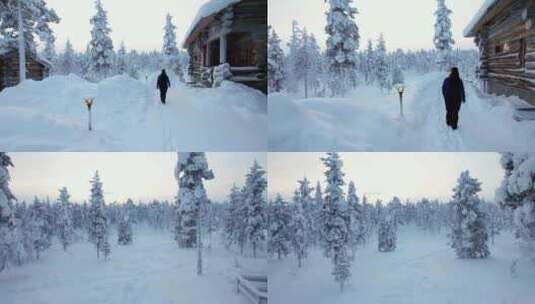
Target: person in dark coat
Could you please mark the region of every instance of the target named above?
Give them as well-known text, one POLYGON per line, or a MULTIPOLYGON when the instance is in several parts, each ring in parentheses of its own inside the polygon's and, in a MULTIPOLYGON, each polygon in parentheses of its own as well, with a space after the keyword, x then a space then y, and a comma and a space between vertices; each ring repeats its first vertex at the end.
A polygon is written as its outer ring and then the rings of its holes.
POLYGON ((162 105, 166 103, 166 96, 168 88, 171 86, 169 78, 166 73, 165 69, 163 69, 157 80, 157 88, 158 90, 159 88, 162 105))
POLYGON ((463 83, 459 75, 459 69, 455 67, 451 69, 449 77, 444 80, 442 88, 442 92, 444 97, 447 113, 446 118, 446 123, 455 131, 458 127, 458 117, 461 106, 461 104, 466 102, 465 92, 463 83))

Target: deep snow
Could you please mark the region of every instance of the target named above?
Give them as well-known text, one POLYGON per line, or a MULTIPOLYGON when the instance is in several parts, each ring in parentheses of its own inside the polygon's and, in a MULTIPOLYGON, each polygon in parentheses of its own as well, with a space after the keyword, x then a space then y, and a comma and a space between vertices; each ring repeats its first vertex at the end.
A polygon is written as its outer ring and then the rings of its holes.
POLYGON ((195 304, 249 304, 243 295, 236 293, 236 274, 241 272, 266 273, 267 264, 265 259, 257 259, 237 257, 215 241, 211 250, 206 249, 203 261, 204 265, 204 275, 196 276, 196 250, 179 249, 174 241, 171 233, 159 232, 149 229, 135 230, 133 246, 116 246, 116 235, 111 235, 112 250, 109 261, 97 260, 94 246, 86 242, 75 243, 66 254, 57 243, 50 249, 45 251, 41 259, 20 267, 10 268, 0 274, 0 303, 13 304, 66 304, 77 303, 84 304, 105 303, 151 304, 155 303, 176 304, 190 303, 195 304))
POLYGON ((269 99, 269 151, 455 151, 535 151, 535 141, 525 140, 535 136, 535 121, 515 121, 516 107, 527 105, 517 98, 480 96, 472 85, 466 83, 467 102, 460 111, 460 129, 455 133, 445 125, 445 109, 441 88, 445 74, 437 72, 423 75, 409 75, 406 82, 407 88, 404 98, 404 119, 400 119, 399 108, 399 98, 397 92, 382 93, 377 87, 362 86, 353 91, 345 98, 320 98, 298 99, 286 94, 270 94, 269 99))
POLYGON ((426 232, 415 227, 401 227, 398 237, 397 249, 390 253, 381 253, 377 251, 377 242, 375 237, 363 248, 358 251, 351 269, 352 277, 343 294, 330 274, 332 268, 330 259, 324 258, 319 250, 313 251, 305 261, 302 269, 297 268, 297 262, 294 256, 279 261, 275 259, 269 261, 270 304, 290 303, 295 304, 351 304, 358 303, 391 304, 460 304, 464 303, 479 304, 531 304, 535 295, 533 284, 535 280, 535 268, 532 263, 521 264, 515 278, 510 275, 511 262, 519 250, 514 241, 513 234, 505 232, 496 238, 495 245, 491 245, 491 258, 479 260, 463 260, 456 258, 455 252, 447 245, 448 240, 445 233, 437 234, 426 232))
POLYGON ((208 89, 192 88, 173 80, 168 95, 166 106, 161 105, 156 87, 156 73, 145 80, 138 80, 125 76, 115 76, 96 84, 88 82, 74 75, 50 77, 42 81, 29 80, 15 87, 6 89, 0 93, 0 150, 15 151, 136 151, 262 151, 266 149, 267 123, 267 97, 262 93, 239 84, 224 82, 221 88, 208 89), (93 109, 93 133, 87 130, 87 111, 82 99, 91 96, 96 97, 93 109))

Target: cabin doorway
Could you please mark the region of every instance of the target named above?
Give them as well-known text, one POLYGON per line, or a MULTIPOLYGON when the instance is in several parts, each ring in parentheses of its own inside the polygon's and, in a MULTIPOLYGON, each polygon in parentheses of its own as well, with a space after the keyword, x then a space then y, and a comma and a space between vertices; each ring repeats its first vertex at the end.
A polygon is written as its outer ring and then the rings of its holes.
POLYGON ((252 33, 243 32, 241 33, 232 33, 227 36, 227 41, 228 45, 227 52, 227 57, 229 62, 231 66, 236 67, 251 67, 257 65, 255 45, 255 42, 251 34, 252 33))
POLYGON ((220 65, 220 42, 219 38, 214 40, 210 41, 208 47, 209 49, 209 53, 207 66, 211 67, 220 65))

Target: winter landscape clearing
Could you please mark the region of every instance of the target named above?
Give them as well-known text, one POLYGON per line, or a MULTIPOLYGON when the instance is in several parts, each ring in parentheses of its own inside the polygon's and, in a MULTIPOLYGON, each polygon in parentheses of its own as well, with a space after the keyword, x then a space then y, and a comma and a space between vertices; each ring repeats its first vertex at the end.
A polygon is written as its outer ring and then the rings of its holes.
POLYGON ((535 144, 531 141, 518 139, 535 137, 535 121, 515 119, 518 112, 516 108, 530 107, 525 102, 515 97, 506 98, 491 96, 483 96, 470 84, 465 84, 467 101, 462 107, 460 113, 459 130, 453 131, 445 125, 446 112, 441 90, 446 73, 434 72, 422 75, 412 74, 406 77, 406 91, 404 97, 404 118, 400 120, 399 98, 397 92, 384 93, 377 87, 362 86, 352 91, 344 98, 317 98, 301 99, 285 93, 277 93, 269 95, 269 146, 271 151, 531 151, 535 149, 535 144))
POLYGON ((261 151, 266 149, 267 119, 266 96, 259 91, 231 82, 225 82, 221 87, 212 89, 193 88, 172 79, 172 85, 168 93, 168 101, 165 106, 160 103, 155 84, 157 74, 147 78, 148 82, 124 76, 116 76, 97 83, 91 83, 74 75, 50 77, 42 81, 29 80, 15 87, 5 89, 0 94, 0 148, 10 151, 175 151, 179 149, 183 151, 261 151), (83 99, 90 96, 95 98, 93 109, 93 132, 88 132, 88 114, 83 99))
MULTIPOLYGON (((241 257, 226 249, 214 238, 213 249, 205 249, 205 271, 203 276, 195 276, 196 250, 178 249, 170 233, 163 233, 147 227, 140 227, 134 231, 134 243, 129 246, 112 246, 113 256, 107 261, 97 260, 92 244, 85 242, 75 243, 65 253, 59 243, 55 243, 37 262, 20 267, 12 268, 0 273, 0 293, 3 303, 21 304, 32 303, 53 303, 57 304, 68 303, 193 303, 243 304, 249 303, 243 295, 236 293, 236 276, 241 272, 265 273, 267 264, 265 259, 257 259, 241 257), (205 291, 209 287, 210 292, 205 291)), ((112 234, 111 239, 117 239, 112 234)))
POLYGON ((510 275, 511 252, 517 251, 513 236, 508 231, 496 237, 495 244, 491 246, 492 254, 490 258, 481 260, 461 260, 456 257, 448 245, 445 233, 433 233, 423 231, 413 226, 401 227, 398 236, 398 247, 394 252, 382 253, 377 251, 377 238, 372 238, 369 243, 357 251, 356 258, 350 270, 353 274, 351 282, 346 288, 344 293, 340 293, 338 286, 328 275, 332 266, 329 260, 324 258, 319 250, 310 252, 308 259, 304 261, 304 267, 299 269, 295 258, 288 258, 281 261, 272 258, 269 263, 270 289, 270 303, 279 304, 285 303, 306 304, 325 303, 342 304, 349 303, 406 304, 435 303, 440 304, 455 303, 530 304, 535 294, 533 283, 535 279, 535 270, 532 264, 521 265, 515 277, 510 275))

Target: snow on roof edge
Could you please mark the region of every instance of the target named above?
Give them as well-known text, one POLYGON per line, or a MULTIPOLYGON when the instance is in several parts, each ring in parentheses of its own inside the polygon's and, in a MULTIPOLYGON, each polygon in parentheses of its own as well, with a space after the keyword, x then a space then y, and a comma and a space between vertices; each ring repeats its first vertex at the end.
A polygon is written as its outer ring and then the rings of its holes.
POLYGON ((186 42, 194 30, 197 25, 202 19, 212 15, 218 13, 229 6, 233 4, 241 2, 243 0, 210 0, 203 4, 200 8, 197 14, 186 33, 185 37, 181 45, 184 46, 186 42))
POLYGON ((470 22, 466 27, 463 33, 465 37, 469 37, 474 35, 473 30, 474 32, 475 28, 488 11, 500 0, 485 0, 481 7, 478 11, 474 16, 470 22))

